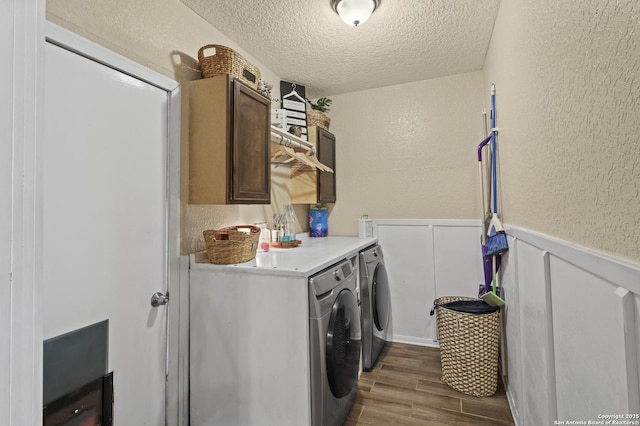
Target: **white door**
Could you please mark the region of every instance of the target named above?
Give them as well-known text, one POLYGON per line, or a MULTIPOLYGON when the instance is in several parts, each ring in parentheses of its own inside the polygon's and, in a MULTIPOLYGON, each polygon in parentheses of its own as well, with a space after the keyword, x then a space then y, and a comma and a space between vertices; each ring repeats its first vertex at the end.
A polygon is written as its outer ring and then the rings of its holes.
POLYGON ((109 320, 108 369, 114 372, 114 421, 116 425, 165 425, 167 306, 152 307, 150 302, 153 292, 167 292, 167 228, 168 96, 166 91, 48 42, 46 47, 43 158, 43 282, 42 313, 44 340, 105 319, 109 320))

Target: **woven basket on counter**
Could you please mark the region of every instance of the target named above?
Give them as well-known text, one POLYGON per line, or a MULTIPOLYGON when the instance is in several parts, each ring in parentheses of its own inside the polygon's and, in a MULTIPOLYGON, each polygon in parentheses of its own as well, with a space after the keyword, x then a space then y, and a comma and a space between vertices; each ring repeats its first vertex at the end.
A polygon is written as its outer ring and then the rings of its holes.
POLYGON ((203 77, 207 78, 225 74, 235 77, 254 89, 257 89, 260 76, 260 72, 258 68, 248 62, 238 53, 232 49, 221 45, 209 44, 200 48, 198 52, 198 58, 203 77), (214 48, 214 53, 209 56, 205 56, 205 50, 214 48))
POLYGON ((479 299, 452 296, 440 297, 434 301, 434 307, 437 312, 437 326, 441 352, 442 380, 451 387, 463 393, 477 397, 490 396, 496 393, 498 376, 499 332, 499 309, 491 313, 475 314, 448 309, 442 305, 450 302, 468 300, 478 301, 479 299))
POLYGON ((209 260, 212 264, 233 264, 246 262, 255 258, 257 250, 260 233, 260 228, 252 225, 244 225, 223 228, 218 230, 207 230, 203 231, 206 249, 209 260), (249 233, 238 231, 239 227, 249 229, 249 233))
POLYGON ((325 114, 319 111, 313 109, 309 109, 306 111, 307 119, 307 126, 317 126, 322 128, 325 130, 329 131, 330 122, 330 118, 325 114))

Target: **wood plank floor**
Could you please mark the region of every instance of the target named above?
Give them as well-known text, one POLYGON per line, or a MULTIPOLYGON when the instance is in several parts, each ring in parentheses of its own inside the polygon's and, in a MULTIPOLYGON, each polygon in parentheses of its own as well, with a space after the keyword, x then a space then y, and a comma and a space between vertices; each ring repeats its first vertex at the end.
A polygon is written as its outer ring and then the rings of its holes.
POLYGON ((361 425, 392 426, 415 425, 490 426, 514 425, 504 389, 501 382, 495 395, 481 398, 466 395, 451 388, 442 381, 439 349, 405 344, 392 343, 381 355, 372 371, 362 373, 359 383, 358 396, 344 425, 348 426, 361 425))

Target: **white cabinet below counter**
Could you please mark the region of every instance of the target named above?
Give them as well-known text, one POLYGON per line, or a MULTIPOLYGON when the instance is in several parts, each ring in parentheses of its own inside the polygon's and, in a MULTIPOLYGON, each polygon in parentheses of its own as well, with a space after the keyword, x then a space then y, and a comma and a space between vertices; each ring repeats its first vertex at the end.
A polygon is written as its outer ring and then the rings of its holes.
POLYGON ((360 239, 352 237, 327 237, 323 238, 302 238, 302 246, 289 249, 272 249, 266 253, 259 253, 253 261, 235 265, 213 265, 208 262, 204 253, 190 255, 190 416, 192 425, 251 425, 272 424, 298 426, 311 424, 310 394, 308 277, 344 259, 356 256, 360 250, 376 243, 375 239, 360 239))

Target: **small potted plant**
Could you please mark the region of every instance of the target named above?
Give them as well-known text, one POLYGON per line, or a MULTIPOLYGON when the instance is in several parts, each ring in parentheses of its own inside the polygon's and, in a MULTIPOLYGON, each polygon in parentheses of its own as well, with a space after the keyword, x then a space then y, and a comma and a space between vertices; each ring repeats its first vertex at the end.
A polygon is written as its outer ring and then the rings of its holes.
POLYGON ((325 97, 321 97, 314 102, 307 98, 307 101, 311 107, 311 109, 307 109, 307 126, 317 126, 329 131, 330 119, 325 113, 329 111, 332 101, 331 99, 325 97))

